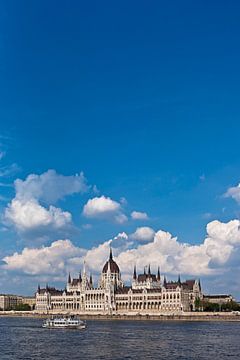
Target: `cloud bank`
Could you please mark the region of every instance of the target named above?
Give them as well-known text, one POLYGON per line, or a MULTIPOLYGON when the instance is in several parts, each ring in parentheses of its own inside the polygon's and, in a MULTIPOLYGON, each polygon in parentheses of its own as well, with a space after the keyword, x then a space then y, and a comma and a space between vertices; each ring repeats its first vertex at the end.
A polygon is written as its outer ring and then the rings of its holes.
POLYGON ((180 274, 193 275, 198 277, 211 275, 215 277, 225 273, 228 269, 234 267, 238 268, 239 261, 235 260, 239 259, 240 235, 240 220, 233 220, 226 223, 215 221, 210 222, 207 226, 207 233, 203 242, 198 245, 193 245, 180 242, 168 232, 161 230, 154 232, 151 239, 149 238, 147 244, 139 238, 137 243, 132 240, 134 236, 136 239, 136 234, 141 232, 139 227, 134 234, 121 233, 114 238, 104 242, 98 246, 91 249, 85 249, 77 247, 69 240, 58 240, 52 243, 51 246, 32 249, 25 248, 22 252, 4 257, 2 268, 9 271, 14 270, 28 275, 43 274, 47 274, 50 276, 59 272, 63 275, 69 270, 78 272, 85 258, 89 271, 95 273, 99 273, 108 256, 110 243, 113 249, 115 259, 119 265, 125 280, 131 278, 134 264, 136 264, 138 269, 142 271, 142 267, 150 263, 155 271, 159 265, 163 273, 168 274, 180 274))

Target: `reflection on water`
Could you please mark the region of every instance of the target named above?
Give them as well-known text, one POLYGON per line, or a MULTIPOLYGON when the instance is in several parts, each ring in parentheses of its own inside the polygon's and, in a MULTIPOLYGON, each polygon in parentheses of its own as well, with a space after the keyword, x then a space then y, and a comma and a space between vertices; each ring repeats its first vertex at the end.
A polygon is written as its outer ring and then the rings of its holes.
POLYGON ((57 359, 64 360, 87 359, 107 360, 136 359, 166 359, 170 360, 211 359, 217 358, 217 360, 228 359, 240 360, 240 323, 222 322, 173 322, 143 321, 88 321, 88 328, 84 330, 75 330, 45 329, 41 328, 42 320, 37 319, 13 318, 0 318, 0 360, 50 360, 57 359))

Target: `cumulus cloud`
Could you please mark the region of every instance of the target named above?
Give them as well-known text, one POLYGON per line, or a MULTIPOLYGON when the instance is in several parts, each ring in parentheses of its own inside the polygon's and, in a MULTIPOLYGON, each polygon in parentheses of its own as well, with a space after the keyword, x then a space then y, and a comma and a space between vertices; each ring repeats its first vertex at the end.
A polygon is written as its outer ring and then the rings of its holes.
POLYGON ((72 224, 72 217, 70 213, 52 205, 61 199, 68 195, 86 192, 88 189, 85 178, 83 174, 71 176, 64 176, 60 174, 57 174, 55 170, 49 170, 41 175, 29 174, 25 180, 17 179, 14 183, 16 195, 14 199, 10 202, 5 210, 4 219, 6 224, 12 225, 20 232, 27 233, 36 231, 41 238, 46 240, 46 236, 42 236, 47 232, 69 228, 72 224))
POLYGON ((47 227, 51 226, 56 229, 62 228, 70 224, 72 219, 70 212, 63 211, 59 208, 50 205, 49 209, 47 209, 42 206, 35 200, 29 200, 25 202, 21 202, 20 200, 14 199, 11 203, 7 208, 5 212, 5 219, 11 223, 15 225, 18 230, 23 231, 32 230, 41 227, 47 227))
POLYGON ((73 176, 66 176, 59 174, 57 174, 55 170, 50 169, 46 172, 40 175, 35 174, 31 174, 27 176, 26 180, 17 179, 15 182, 16 197, 23 201, 27 201, 32 199, 36 199, 45 203, 52 204, 56 203, 56 201, 63 198, 68 195, 76 193, 83 193, 87 191, 88 187, 83 173, 77 174, 73 176))
POLYGON ((110 197, 106 197, 103 195, 100 197, 96 197, 92 199, 89 199, 87 203, 84 206, 83 211, 83 215, 88 218, 106 218, 113 219, 120 224, 126 221, 127 221, 127 217, 122 212, 120 203, 111 199, 110 197))
POLYGON ((62 275, 66 273, 67 270, 71 265, 68 263, 76 257, 80 257, 84 255, 86 251, 80 248, 74 246, 70 240, 59 240, 52 243, 51 246, 34 249, 25 248, 21 253, 15 253, 11 256, 7 256, 2 260, 6 263, 1 267, 8 270, 18 271, 30 275, 62 275))
POLYGON ((206 276, 210 275, 219 276, 225 273, 229 268, 239 266, 240 228, 240 220, 234 220, 227 223, 222 223, 218 221, 212 221, 207 226, 207 234, 203 242, 198 245, 193 245, 180 242, 168 232, 160 230, 154 233, 152 240, 146 243, 142 242, 134 242, 131 235, 125 233, 121 233, 111 240, 106 241, 98 246, 88 250, 76 247, 68 240, 61 240, 54 242, 51 246, 34 249, 25 248, 21 253, 16 253, 3 259, 5 265, 3 265, 5 270, 18 270, 28 274, 44 273, 55 274, 65 268, 71 269, 77 272, 85 259, 89 269, 93 272, 100 272, 103 265, 108 257, 110 243, 113 248, 114 257, 120 267, 125 279, 131 279, 133 266, 135 263, 138 269, 142 271, 143 266, 151 263, 152 268, 156 270, 157 266, 161 266, 162 272, 166 274, 183 274, 197 276, 206 276))
POLYGON ((240 184, 238 184, 238 185, 234 187, 230 187, 225 194, 225 197, 230 197, 232 198, 240 204, 240 184))
POLYGON ((148 220, 148 216, 146 212, 133 211, 131 214, 131 218, 134 220, 148 220))
POLYGON ((129 236, 134 240, 136 240, 140 242, 148 242, 153 240, 155 233, 155 232, 152 228, 148 227, 138 227, 135 232, 129 236))

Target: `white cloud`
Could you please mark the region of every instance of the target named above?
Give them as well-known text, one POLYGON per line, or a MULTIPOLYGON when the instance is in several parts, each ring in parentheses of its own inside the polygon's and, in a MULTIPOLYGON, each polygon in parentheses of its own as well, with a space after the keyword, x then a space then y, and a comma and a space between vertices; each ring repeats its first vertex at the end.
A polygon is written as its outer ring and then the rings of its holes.
POLYGON ((130 235, 131 238, 140 242, 148 242, 153 240, 154 238, 155 232, 152 228, 148 227, 138 227, 134 233, 130 235))
POLYGON ((57 174, 55 170, 49 170, 41 175, 31 174, 27 176, 26 180, 17 179, 15 182, 16 197, 22 201, 27 201, 32 199, 36 199, 45 203, 52 204, 68 195, 76 193, 83 193, 87 191, 88 187, 83 173, 77 174, 73 176, 66 176, 59 174, 57 174))
POLYGON ((238 185, 234 187, 230 187, 225 194, 225 197, 230 197, 232 198, 240 204, 240 184, 238 184, 238 185))
MULTIPOLYGON (((38 236, 53 230, 65 229, 71 225, 72 225, 72 217, 70 213, 52 205, 52 204, 68 195, 85 192, 88 188, 83 174, 71 176, 65 176, 57 174, 55 170, 49 170, 41 175, 31 174, 25 180, 17 179, 14 183, 16 195, 14 199, 10 202, 5 210, 4 219, 6 223, 12 225, 20 232, 31 232, 36 231, 38 236)), ((43 236, 38 239, 46 239, 46 236, 43 236)))
POLYGON ((115 221, 120 224, 122 224, 128 220, 127 216, 125 214, 121 213, 115 216, 115 221))
POLYGON ((118 202, 113 200, 109 197, 105 197, 103 194, 101 197, 96 197, 92 199, 89 199, 87 203, 84 206, 83 211, 83 215, 88 218, 107 218, 111 219, 112 218, 117 222, 121 224, 122 223, 126 221, 127 221, 127 216, 122 213, 121 208, 121 204, 118 202))
POLYGON ((23 231, 32 230, 41 227, 49 227, 51 226, 56 229, 62 228, 70 224, 72 218, 70 212, 65 212, 58 208, 51 206, 47 209, 42 206, 35 200, 31 200, 24 202, 19 201, 21 200, 14 199, 11 203, 6 209, 5 214, 5 219, 11 223, 15 225, 18 230, 23 231))
POLYGON ((6 256, 3 260, 6 264, 2 266, 5 269, 17 271, 30 275, 42 275, 46 274, 51 275, 60 275, 65 274, 70 266, 69 261, 86 253, 86 251, 73 245, 70 240, 59 240, 52 243, 51 246, 34 249, 25 248, 21 253, 15 253, 11 256, 6 256))
POLYGON ((131 218, 134 220, 148 220, 148 216, 146 212, 133 211, 131 214, 131 218))
POLYGON ((108 197, 102 196, 101 197, 97 197, 88 200, 87 204, 84 205, 83 214, 87 217, 98 217, 99 215, 111 213, 118 211, 120 208, 120 204, 117 202, 108 197))
POLYGON ((131 278, 134 264, 136 264, 138 271, 142 271, 144 266, 150 263, 153 271, 157 269, 157 266, 161 266, 162 273, 167 274, 177 274, 190 275, 198 277, 209 277, 210 281, 215 281, 219 279, 224 283, 224 277, 229 271, 238 273, 239 269, 240 249, 240 220, 234 220, 227 223, 223 223, 218 221, 212 221, 207 226, 207 234, 202 244, 194 245, 179 242, 177 238, 172 236, 170 233, 160 230, 155 233, 151 242, 146 243, 142 242, 133 242, 132 236, 125 233, 121 233, 111 240, 106 241, 98 246, 88 250, 76 247, 68 240, 63 240, 55 241, 51 246, 34 249, 25 248, 21 253, 16 253, 3 259, 4 262, 3 269, 6 270, 18 271, 27 274, 49 274, 50 279, 59 274, 65 274, 68 269, 77 273, 85 258, 86 259, 88 270, 94 273, 99 273, 108 257, 110 243, 113 248, 114 258, 118 264, 125 280, 131 278))

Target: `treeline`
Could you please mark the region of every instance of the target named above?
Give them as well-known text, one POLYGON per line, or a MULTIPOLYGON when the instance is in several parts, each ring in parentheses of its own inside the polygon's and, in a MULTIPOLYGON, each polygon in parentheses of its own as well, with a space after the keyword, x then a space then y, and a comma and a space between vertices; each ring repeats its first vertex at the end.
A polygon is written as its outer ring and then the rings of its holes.
MULTIPOLYGON (((19 311, 29 311, 31 310, 31 306, 27 304, 19 304, 14 307, 10 307, 5 310, 8 311, 12 311, 10 310, 19 311)), ((3 311, 2 307, 1 309, 0 307, 0 311, 3 311)))
POLYGON ((208 301, 197 299, 196 299, 195 303, 195 307, 196 311, 215 312, 224 311, 222 312, 240 311, 240 305, 234 301, 230 301, 225 303, 213 303, 208 301))

